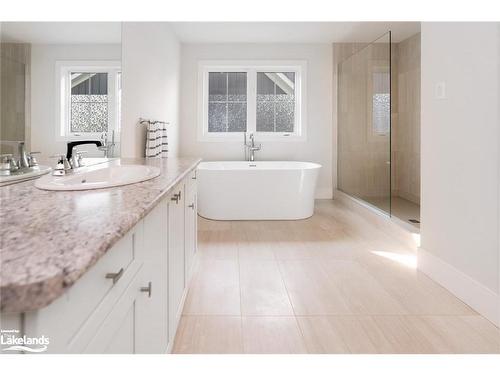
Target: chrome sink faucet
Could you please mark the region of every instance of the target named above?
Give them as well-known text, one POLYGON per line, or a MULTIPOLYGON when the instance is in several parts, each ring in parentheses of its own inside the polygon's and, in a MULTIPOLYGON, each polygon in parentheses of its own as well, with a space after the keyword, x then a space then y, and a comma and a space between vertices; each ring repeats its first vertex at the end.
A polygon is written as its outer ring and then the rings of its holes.
POLYGON ((37 151, 27 152, 25 142, 23 141, 18 141, 18 161, 12 153, 4 154, 0 154, 0 175, 8 175, 18 173, 24 173, 28 169, 38 168, 38 163, 35 155, 41 153, 37 151))
POLYGON ((249 137, 250 141, 248 144, 247 140, 246 133, 245 131, 244 136, 245 157, 246 161, 255 161, 255 151, 257 151, 261 150, 262 145, 261 144, 255 145, 254 133, 250 133, 249 137), (248 157, 247 154, 247 149, 248 151, 248 157))
POLYGON ((29 168, 30 166, 28 154, 27 155, 25 144, 24 142, 19 142, 18 146, 19 158, 19 168, 29 168))
POLYGON ((101 135, 101 141, 102 145, 98 148, 99 150, 104 152, 104 156, 108 158, 114 156, 114 146, 116 145, 115 140, 115 132, 116 131, 112 130, 111 140, 108 139, 108 133, 104 131, 101 135))

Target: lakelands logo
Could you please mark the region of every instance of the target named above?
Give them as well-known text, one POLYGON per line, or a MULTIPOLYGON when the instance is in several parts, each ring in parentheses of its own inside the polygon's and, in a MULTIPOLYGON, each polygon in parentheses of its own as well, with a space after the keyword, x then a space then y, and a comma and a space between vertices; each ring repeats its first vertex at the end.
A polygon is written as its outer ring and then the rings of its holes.
POLYGON ((19 337, 19 330, 0 330, 0 343, 2 347, 2 351, 23 351, 35 353, 45 352, 47 350, 49 343, 49 338, 43 335, 39 337, 29 337, 25 335, 19 337))

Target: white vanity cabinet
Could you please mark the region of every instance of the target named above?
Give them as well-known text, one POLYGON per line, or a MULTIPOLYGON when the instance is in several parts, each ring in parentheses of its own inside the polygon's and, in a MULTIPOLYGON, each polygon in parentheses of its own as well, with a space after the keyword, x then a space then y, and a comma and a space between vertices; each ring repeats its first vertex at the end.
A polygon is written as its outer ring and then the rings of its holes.
POLYGON ((143 222, 141 221, 121 239, 90 269, 70 288, 60 297, 47 306, 39 310, 24 313, 23 333, 30 337, 47 336, 50 341, 47 352, 52 353, 72 353, 101 352, 99 348, 107 346, 103 340, 108 336, 110 340, 120 331, 120 326, 111 327, 107 324, 109 316, 116 315, 116 306, 123 306, 124 297, 129 301, 128 309, 134 304, 136 299, 140 297, 140 287, 135 289, 128 288, 132 283, 136 283, 143 266, 143 222))
POLYGON ((141 287, 143 291, 138 309, 137 320, 137 338, 136 352, 145 354, 166 352, 168 345, 168 240, 169 235, 168 228, 168 198, 164 198, 144 219, 144 261, 141 287))
POLYGON ((52 353, 166 353, 171 349, 187 291, 187 281, 193 255, 196 251, 196 184, 195 175, 191 172, 156 205, 154 209, 120 240, 66 292, 46 307, 36 311, 11 315, 7 321, 22 321, 22 333, 30 337, 47 336, 50 341, 47 352, 52 353))
POLYGON ((168 249, 168 306, 169 342, 172 343, 175 336, 176 330, 180 315, 181 304, 185 287, 185 269, 184 228, 184 205, 186 201, 185 196, 184 184, 179 184, 173 191, 168 200, 168 249))
POLYGON ((196 169, 187 177, 185 189, 186 189, 185 215, 185 282, 188 283, 191 277, 194 264, 194 258, 197 248, 197 198, 196 169))

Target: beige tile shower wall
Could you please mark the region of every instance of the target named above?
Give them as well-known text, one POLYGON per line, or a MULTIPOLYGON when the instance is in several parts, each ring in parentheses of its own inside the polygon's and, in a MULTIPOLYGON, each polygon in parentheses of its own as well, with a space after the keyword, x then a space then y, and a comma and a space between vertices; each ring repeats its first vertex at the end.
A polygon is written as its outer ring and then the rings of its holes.
MULTIPOLYGON (((391 112, 392 151, 391 156, 392 194, 419 204, 420 200, 420 33, 419 33, 399 43, 393 43, 391 47, 391 93, 392 91, 391 112)), ((366 195, 366 188, 367 184, 371 185, 369 197, 387 196, 386 175, 386 168, 375 168, 382 165, 379 161, 387 157, 386 148, 371 150, 364 148, 344 153, 345 159, 352 161, 343 169, 338 164, 338 153, 346 148, 339 141, 338 129, 340 121, 346 121, 354 124, 357 120, 363 122, 366 115, 358 99, 355 104, 354 94, 350 94, 351 105, 361 108, 357 114, 353 114, 348 117, 341 110, 339 102, 342 98, 339 94, 339 63, 345 60, 355 53, 366 47, 368 43, 335 43, 333 50, 333 84, 335 97, 333 111, 333 144, 337 146, 338 152, 333 152, 333 186, 338 187, 343 184, 358 195, 366 195), (364 164, 363 169, 349 167, 349 165, 363 165, 355 161, 360 158, 368 159, 365 152, 371 152, 370 159, 372 163, 368 165, 364 164), (341 168, 339 181, 337 181, 337 168, 341 168), (356 120, 353 116, 362 116, 356 120)), ((362 130, 350 129, 351 135, 365 138, 365 134, 362 130)))
POLYGON ((389 68, 387 43, 375 43, 361 50, 353 46, 337 45, 335 50, 340 51, 339 56, 343 51, 358 50, 358 52, 346 58, 338 69, 338 102, 337 106, 338 122, 337 140, 338 154, 338 188, 350 195, 367 200, 380 202, 384 205, 383 209, 388 209, 388 202, 390 190, 390 180, 388 163, 390 158, 388 137, 375 133, 372 122, 372 72, 381 71, 389 68))
POLYGON ((398 94, 393 96, 392 139, 391 149, 392 157, 392 192, 394 196, 399 196, 418 204, 420 203, 420 38, 419 33, 397 44, 395 50, 396 66, 393 70, 393 92, 398 94))
POLYGON ((30 141, 29 137, 30 131, 29 101, 30 91, 30 53, 31 49, 29 44, 15 43, 1 43, 0 54, 1 52, 1 62, 0 69, 1 73, 0 116, 0 140, 5 141, 12 141, 12 143, 0 143, 0 153, 15 153, 17 149, 15 145, 16 141, 25 141, 29 147, 30 141))
POLYGON ((346 59, 367 45, 367 43, 333 43, 333 70, 332 83, 333 87, 332 94, 333 92, 332 121, 333 126, 332 137, 333 150, 332 155, 332 186, 334 190, 338 188, 337 173, 338 151, 338 122, 339 114, 338 116, 339 86, 338 88, 339 80, 339 63, 346 59))

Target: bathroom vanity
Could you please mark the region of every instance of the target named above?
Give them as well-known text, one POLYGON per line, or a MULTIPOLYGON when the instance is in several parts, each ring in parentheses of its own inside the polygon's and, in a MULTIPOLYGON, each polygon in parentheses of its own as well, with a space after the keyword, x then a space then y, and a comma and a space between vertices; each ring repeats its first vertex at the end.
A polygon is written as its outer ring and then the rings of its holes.
POLYGON ((193 158, 170 158, 166 159, 121 159, 113 162, 124 164, 144 164, 158 166, 162 175, 145 182, 113 188, 81 191, 46 191, 37 189, 32 181, 0 188, 1 204, 0 216, 1 220, 1 330, 17 330, 16 335, 34 338, 43 336, 49 339, 47 353, 166 353, 171 349, 187 291, 197 245, 197 206, 196 167, 200 160, 193 158))

